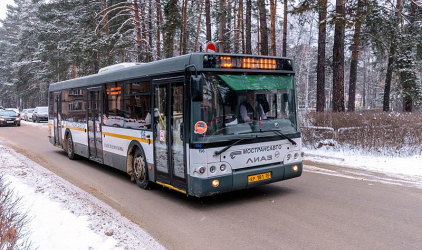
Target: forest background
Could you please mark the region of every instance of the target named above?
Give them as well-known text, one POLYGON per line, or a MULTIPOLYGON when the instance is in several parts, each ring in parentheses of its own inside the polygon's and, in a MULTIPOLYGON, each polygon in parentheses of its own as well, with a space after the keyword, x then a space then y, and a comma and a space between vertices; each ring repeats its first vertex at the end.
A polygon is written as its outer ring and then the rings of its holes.
POLYGON ((422 107, 422 0, 305 0, 300 1, 280 0, 125 0, 14 0, 15 5, 8 5, 7 17, 1 21, 0 34, 0 106, 26 108, 47 104, 48 85, 55 82, 97 73, 101 67, 122 62, 147 62, 199 51, 209 42, 217 44, 219 52, 282 56, 294 58, 296 65, 296 84, 299 109, 323 111, 327 110, 340 111, 360 109, 411 111, 422 107))

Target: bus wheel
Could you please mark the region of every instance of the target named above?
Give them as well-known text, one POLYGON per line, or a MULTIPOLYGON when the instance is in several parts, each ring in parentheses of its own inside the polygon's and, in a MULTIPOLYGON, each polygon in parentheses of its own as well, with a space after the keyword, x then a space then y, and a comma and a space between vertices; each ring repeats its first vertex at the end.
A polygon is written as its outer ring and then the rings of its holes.
POLYGON ((67 145, 66 149, 67 153, 69 159, 72 160, 76 159, 76 156, 74 150, 73 141, 71 133, 69 133, 67 137, 67 145))
POLYGON ((147 166, 145 157, 141 149, 137 148, 136 148, 134 153, 132 166, 135 179, 136 182, 138 186, 144 189, 146 189, 150 188, 151 184, 148 179, 147 166))

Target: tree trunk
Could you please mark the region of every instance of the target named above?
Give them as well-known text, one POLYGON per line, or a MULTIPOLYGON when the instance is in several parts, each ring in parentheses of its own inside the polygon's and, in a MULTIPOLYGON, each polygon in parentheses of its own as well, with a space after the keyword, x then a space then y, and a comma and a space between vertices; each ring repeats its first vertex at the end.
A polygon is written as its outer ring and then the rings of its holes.
POLYGON ((105 31, 107 37, 109 36, 109 32, 108 17, 107 4, 107 0, 103 0, 103 4, 104 14, 105 31))
POLYGON ((184 0, 183 15, 183 31, 182 36, 183 34, 182 45, 182 53, 183 55, 187 53, 187 35, 188 37, 187 30, 187 12, 188 0, 184 0))
POLYGON ((156 47, 157 55, 157 59, 161 59, 162 58, 161 51, 161 29, 162 21, 163 21, 161 5, 160 0, 156 0, 157 21, 156 42, 156 47))
POLYGON ((239 31, 241 35, 241 39, 242 53, 245 53, 245 40, 244 23, 244 19, 243 0, 239 0, 239 22, 240 26, 239 27, 239 31))
POLYGON ((282 56, 285 57, 287 56, 287 19, 288 21, 287 16, 288 4, 288 0, 284 0, 284 11, 283 28, 283 47, 282 56))
POLYGON ((140 62, 141 60, 140 54, 141 52, 141 44, 142 38, 140 21, 139 14, 139 10, 137 2, 137 0, 133 0, 134 17, 135 21, 136 42, 137 46, 136 54, 137 56, 137 62, 140 62))
POLYGON ((267 24, 266 13, 265 0, 258 0, 258 4, 260 21, 261 44, 261 55, 268 55, 268 41, 267 24))
MULTIPOLYGON (((404 83, 403 81, 409 80, 413 77, 406 73, 401 73, 406 75, 406 77, 403 77, 402 81, 404 85, 404 94, 403 103, 404 111, 407 112, 412 112, 414 107, 413 106, 413 98, 410 92, 412 92, 412 89, 414 89, 414 86, 408 86, 414 84, 404 83)), ((417 6, 415 2, 411 2, 410 15, 410 26, 413 26, 416 20, 416 12, 417 6)), ((408 55, 412 54, 412 50, 410 46, 407 50, 408 55)), ((415 37, 415 32, 411 31, 410 31, 415 37)))
POLYGON ((345 112, 344 99, 344 52, 345 30, 345 0, 336 0, 336 14, 337 20, 335 20, 334 42, 333 51, 333 112, 345 112))
POLYGON ((277 8, 276 10, 277 0, 270 0, 270 11, 271 29, 271 54, 272 56, 276 56, 276 27, 276 16, 277 8))
POLYGON ((348 111, 353 112, 355 109, 356 85, 357 77, 357 70, 359 50, 359 45, 361 26, 362 22, 361 21, 361 11, 363 3, 362 0, 358 0, 358 4, 356 14, 355 30, 354 31, 353 46, 351 63, 350 70, 349 90, 348 111))
POLYGON ((246 3, 246 16, 245 20, 246 24, 246 54, 252 54, 251 37, 251 25, 252 7, 251 0, 247 0, 246 3))
POLYGON ((195 42, 194 52, 197 52, 198 43, 199 39, 200 27, 201 23, 202 13, 203 9, 204 1, 202 0, 201 3, 200 11, 198 20, 197 29, 197 34, 195 42))
POLYGON ((318 46, 318 52, 317 75, 317 112, 324 112, 325 106, 325 57, 326 41, 327 7, 327 0, 319 0, 319 23, 318 46))
POLYGON ((240 24, 239 19, 239 10, 237 10, 238 12, 236 16, 236 2, 234 2, 233 13, 233 29, 234 35, 233 33, 234 41, 234 51, 232 51, 236 54, 239 53, 239 36, 240 38, 239 32, 239 28, 240 24))
POLYGON ((206 41, 207 43, 212 41, 212 37, 211 33, 212 29, 211 24, 210 4, 210 0, 205 0, 205 6, 206 24, 206 41))
POLYGON ((224 53, 224 32, 226 24, 225 19, 225 13, 224 9, 226 2, 225 0, 220 0, 219 3, 219 15, 218 13, 219 19, 219 36, 218 49, 220 53, 224 53))
MULTIPOLYGON (((395 50, 396 36, 394 36, 393 40, 390 45, 390 48, 388 62, 386 77, 384 89, 383 110, 383 111, 388 112, 390 109, 390 97, 391 85, 393 69, 395 62, 395 55, 396 51, 395 50)), ((401 15, 402 0, 397 0, 397 4, 396 8, 397 10, 395 16, 399 19, 401 15)), ((397 31, 399 28, 399 22, 398 21, 397 26, 397 31)))

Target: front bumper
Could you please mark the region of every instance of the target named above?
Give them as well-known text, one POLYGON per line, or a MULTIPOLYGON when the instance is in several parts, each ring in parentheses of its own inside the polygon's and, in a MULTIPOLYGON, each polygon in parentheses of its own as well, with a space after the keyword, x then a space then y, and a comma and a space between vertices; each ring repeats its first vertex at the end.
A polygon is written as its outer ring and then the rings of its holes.
POLYGON ((205 179, 189 176, 188 187, 188 194, 192 196, 200 197, 213 195, 226 192, 237 190, 245 189, 275 182, 289 179, 301 176, 303 169, 303 163, 294 163, 292 164, 273 164, 265 166, 261 166, 256 168, 243 169, 235 171, 232 174, 205 179), (269 179, 248 183, 248 176, 261 174, 271 172, 271 178, 269 179), (218 187, 213 187, 212 182, 217 179, 220 183, 218 187), (298 170, 295 172, 292 167, 296 165, 298 170))

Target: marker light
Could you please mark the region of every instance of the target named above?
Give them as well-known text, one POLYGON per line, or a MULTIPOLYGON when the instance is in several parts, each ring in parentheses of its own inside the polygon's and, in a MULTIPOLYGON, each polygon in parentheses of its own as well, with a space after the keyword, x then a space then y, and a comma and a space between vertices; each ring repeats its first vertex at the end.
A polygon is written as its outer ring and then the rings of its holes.
POLYGON ((214 187, 218 187, 219 185, 219 180, 213 180, 212 183, 213 188, 214 187))
POLYGON ((223 163, 220 167, 220 169, 222 172, 226 170, 226 165, 224 164, 223 163))
POLYGON ((216 167, 215 166, 211 166, 210 168, 210 172, 213 173, 215 173, 216 169, 216 167))
POLYGON ((292 168, 293 171, 296 172, 299 170, 299 169, 298 165, 294 165, 292 168))

